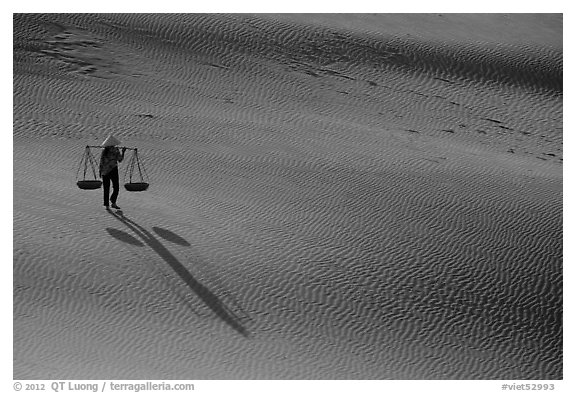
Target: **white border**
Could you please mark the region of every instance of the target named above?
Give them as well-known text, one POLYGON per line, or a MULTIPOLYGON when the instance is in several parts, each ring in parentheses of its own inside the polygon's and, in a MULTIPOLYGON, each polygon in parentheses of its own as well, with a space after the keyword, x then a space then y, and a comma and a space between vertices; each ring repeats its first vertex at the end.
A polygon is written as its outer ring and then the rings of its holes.
MULTIPOLYGON (((564 13, 565 38, 572 37, 574 22, 568 1, 539 1, 507 2, 491 0, 474 2, 452 1, 439 1, 433 2, 420 0, 393 4, 387 1, 316 1, 294 0, 281 4, 277 2, 245 1, 194 2, 190 1, 122 2, 106 0, 93 3, 87 3, 67 0, 58 2, 30 1, 2 5, 2 20, 4 52, 7 56, 9 47, 12 43, 12 13, 29 12, 219 12, 234 13, 257 12, 344 12, 348 13, 367 12, 387 13, 392 12, 467 12, 498 13, 502 12, 543 13, 564 13)), ((535 383, 539 381, 193 381, 198 391, 268 392, 272 389, 286 391, 302 390, 307 391, 325 390, 348 393, 355 390, 370 392, 400 391, 437 392, 500 392, 502 384, 535 383)), ((2 357, 1 378, 3 391, 13 391, 12 368, 12 240, 13 206, 12 193, 3 192, 2 260, 2 312, 10 321, 2 330, 5 345, 2 357)), ((564 250, 564 280, 565 284, 564 309, 564 381, 542 381, 542 383, 554 383, 557 391, 576 391, 575 375, 571 371, 576 369, 574 361, 574 341, 568 332, 575 332, 573 305, 574 293, 572 282, 574 278, 574 247, 567 241, 564 250)), ((573 83, 571 72, 573 61, 570 45, 565 46, 565 93, 564 142, 565 172, 564 201, 575 201, 572 185, 572 163, 571 154, 574 130, 573 125, 571 90, 573 83)), ((12 117, 12 81, 7 78, 12 75, 12 64, 4 62, 3 114, 7 124, 12 117)), ((10 154, 2 155, 2 178, 12 180, 13 167, 11 125, 6 124, 2 137, 11 140, 3 146, 10 146, 10 154)), ((573 238, 573 208, 570 203, 564 203, 565 226, 564 234, 566 241, 573 238)))

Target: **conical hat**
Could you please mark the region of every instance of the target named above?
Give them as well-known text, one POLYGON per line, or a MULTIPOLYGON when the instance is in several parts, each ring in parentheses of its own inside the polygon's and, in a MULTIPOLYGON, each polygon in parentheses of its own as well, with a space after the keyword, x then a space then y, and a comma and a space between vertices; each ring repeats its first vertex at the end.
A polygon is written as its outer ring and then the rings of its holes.
POLYGON ((117 138, 112 135, 109 135, 101 145, 102 147, 113 146, 119 145, 121 143, 117 138))

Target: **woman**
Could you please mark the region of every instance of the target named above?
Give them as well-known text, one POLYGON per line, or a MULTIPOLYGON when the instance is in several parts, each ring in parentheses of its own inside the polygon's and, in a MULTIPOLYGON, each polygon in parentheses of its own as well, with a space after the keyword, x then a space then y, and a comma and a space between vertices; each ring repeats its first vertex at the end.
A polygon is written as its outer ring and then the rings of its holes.
POLYGON ((101 177, 103 181, 104 195, 104 205, 108 210, 109 206, 109 201, 112 202, 112 207, 116 209, 121 209, 116 203, 119 193, 119 182, 118 163, 123 161, 126 148, 122 148, 121 152, 116 146, 121 142, 112 135, 110 135, 102 144, 104 149, 101 155, 99 168, 101 177), (112 196, 109 195, 110 187, 110 182, 112 182, 113 188, 112 196))

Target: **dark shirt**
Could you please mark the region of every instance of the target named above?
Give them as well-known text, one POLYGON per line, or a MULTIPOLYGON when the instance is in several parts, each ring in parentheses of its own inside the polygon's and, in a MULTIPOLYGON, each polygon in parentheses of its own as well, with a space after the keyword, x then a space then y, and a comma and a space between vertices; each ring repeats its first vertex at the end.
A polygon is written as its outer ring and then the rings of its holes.
POLYGON ((112 170, 117 166, 119 162, 122 162, 123 158, 123 154, 115 146, 105 148, 101 156, 99 168, 101 177, 109 174, 111 170, 112 170))

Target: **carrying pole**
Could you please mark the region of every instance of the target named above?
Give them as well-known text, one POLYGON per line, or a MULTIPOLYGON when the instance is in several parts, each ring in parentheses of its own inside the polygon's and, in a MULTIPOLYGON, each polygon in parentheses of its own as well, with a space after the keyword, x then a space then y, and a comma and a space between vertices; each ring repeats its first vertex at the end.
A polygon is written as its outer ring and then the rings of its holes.
MULTIPOLYGON (((137 150, 137 148, 128 147, 122 146, 116 146, 120 149, 133 150, 137 150)), ((89 145, 86 147, 95 148, 99 148, 104 149, 104 147, 103 146, 95 145, 89 145)))

